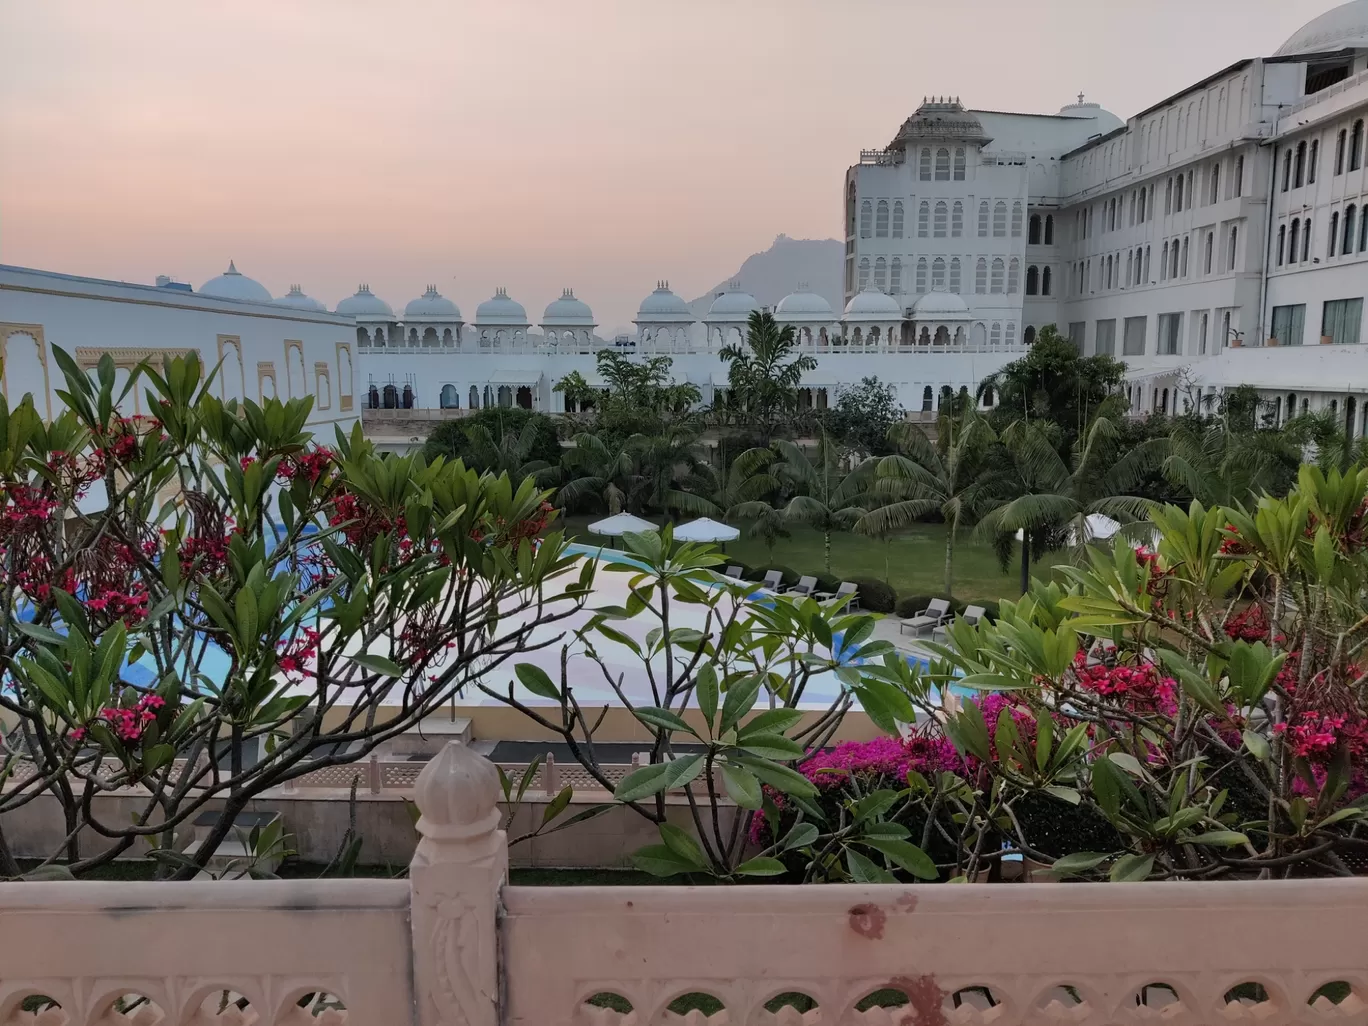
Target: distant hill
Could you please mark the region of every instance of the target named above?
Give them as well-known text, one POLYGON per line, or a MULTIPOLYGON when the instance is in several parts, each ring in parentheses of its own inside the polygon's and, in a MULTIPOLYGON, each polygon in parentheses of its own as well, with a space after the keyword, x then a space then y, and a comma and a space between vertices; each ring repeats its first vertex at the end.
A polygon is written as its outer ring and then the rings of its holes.
POLYGON ((707 292, 690 303, 691 310, 699 319, 705 314, 718 293, 726 290, 730 281, 738 281, 742 289, 753 294, 762 307, 774 307, 783 297, 796 290, 800 282, 806 282, 810 289, 827 300, 838 315, 843 308, 843 289, 842 276, 843 244, 837 239, 793 239, 781 233, 769 249, 749 256, 738 269, 707 292))

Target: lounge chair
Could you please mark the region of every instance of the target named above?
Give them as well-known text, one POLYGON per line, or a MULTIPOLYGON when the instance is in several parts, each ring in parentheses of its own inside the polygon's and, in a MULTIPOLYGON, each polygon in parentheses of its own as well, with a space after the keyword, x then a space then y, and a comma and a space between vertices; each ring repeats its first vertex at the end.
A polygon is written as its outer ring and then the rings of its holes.
POLYGON ((786 590, 784 594, 804 596, 814 596, 817 584, 817 580, 815 576, 802 576, 796 585, 786 590))
POLYGON ((945 599, 932 599, 921 614, 900 621, 900 633, 908 629, 913 630, 915 636, 919 636, 923 630, 938 628, 951 615, 949 601, 945 599))
POLYGON ((817 592, 814 597, 820 600, 840 600, 849 597, 848 609, 854 610, 859 608, 858 595, 858 586, 853 582, 842 582, 836 592, 817 592))
POLYGON ((782 583, 782 571, 778 570, 770 570, 765 575, 761 584, 761 588, 773 591, 778 591, 782 583))
POLYGON ((731 579, 738 580, 742 579, 742 574, 743 568, 738 565, 729 565, 724 572, 724 576, 731 579))
MULTIPOLYGON (((976 626, 981 623, 986 614, 986 607, 974 606, 968 606, 960 618, 969 623, 976 626)), ((932 638, 948 638, 948 623, 943 623, 933 629, 932 638)))

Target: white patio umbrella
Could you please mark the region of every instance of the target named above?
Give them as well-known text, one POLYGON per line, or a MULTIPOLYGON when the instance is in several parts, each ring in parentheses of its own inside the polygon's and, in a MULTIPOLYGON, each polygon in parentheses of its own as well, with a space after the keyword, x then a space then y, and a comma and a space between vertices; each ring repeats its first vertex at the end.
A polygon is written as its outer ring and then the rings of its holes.
POLYGON ((673 538, 680 541, 699 542, 726 542, 736 540, 740 535, 740 530, 732 526, 705 517, 674 527, 673 538))
MULTIPOLYGON (((1121 527, 1119 522, 1103 514, 1095 513, 1087 515, 1084 519, 1084 540, 1089 543, 1109 540, 1117 534, 1121 527)), ((1076 529, 1071 527, 1069 534, 1069 544, 1077 544, 1076 529)), ((1020 529, 1015 532, 1015 539, 1019 541, 1023 539, 1023 533, 1020 529)))
POLYGON ((624 512, 589 525, 588 529, 591 533, 613 537, 619 537, 627 533, 636 533, 659 530, 658 526, 636 516, 624 512))

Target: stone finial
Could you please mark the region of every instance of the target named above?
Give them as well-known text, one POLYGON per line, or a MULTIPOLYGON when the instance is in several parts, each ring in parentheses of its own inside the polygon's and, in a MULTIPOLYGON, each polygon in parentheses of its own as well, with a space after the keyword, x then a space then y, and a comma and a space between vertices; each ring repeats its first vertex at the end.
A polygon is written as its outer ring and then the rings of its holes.
POLYGON ((500 819, 498 803, 502 793, 497 770, 491 762, 459 742, 451 741, 422 770, 415 784, 415 799, 421 815, 416 828, 425 841, 464 843, 486 838, 497 831, 500 819))

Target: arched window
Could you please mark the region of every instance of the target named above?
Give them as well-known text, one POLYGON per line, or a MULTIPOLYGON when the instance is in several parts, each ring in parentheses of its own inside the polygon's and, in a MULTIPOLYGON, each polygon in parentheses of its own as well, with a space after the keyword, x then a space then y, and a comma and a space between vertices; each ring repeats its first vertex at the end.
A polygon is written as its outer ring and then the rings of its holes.
POLYGON ((929 233, 930 205, 928 201, 922 200, 919 206, 918 219, 918 236, 924 238, 928 237, 929 233))
POLYGON ((1016 201, 1013 205, 1012 209, 1011 230, 1011 237, 1016 238, 1021 237, 1023 228, 1023 205, 1020 201, 1016 201))
POLYGON ((1146 220, 1146 214, 1148 189, 1142 188, 1139 193, 1138 202, 1138 222, 1143 224, 1146 220))
POLYGON ((1015 257, 1010 260, 1008 274, 1007 294, 1017 294, 1020 290, 1020 261, 1015 257))
MULTIPOLYGON (((1301 223, 1299 219, 1293 218, 1288 234, 1289 244, 1287 260, 1290 264, 1298 262, 1301 223)), ((1282 264, 1282 240, 1280 227, 1279 246, 1279 263, 1282 264)))
POLYGON ((1047 214, 1045 218, 1044 227, 1044 245, 1052 245, 1054 241, 1054 221, 1053 216, 1047 214))
POLYGON ((888 237, 889 229, 889 206, 887 200, 879 200, 876 208, 875 237, 884 238, 888 237))
POLYGON ((940 257, 936 257, 932 264, 931 284, 933 289, 944 290, 946 283, 946 263, 944 259, 940 257))
POLYGON ((978 236, 985 239, 989 234, 989 203, 985 200, 980 203, 978 217, 978 236))
POLYGON ((1031 296, 1039 295, 1039 268, 1035 265, 1029 265, 1026 272, 1025 289, 1026 295, 1031 296))
POLYGON ((860 238, 868 238, 872 237, 872 227, 873 209, 871 201, 866 199, 861 203, 860 224, 860 238))
POLYGON ((1306 141, 1300 141, 1297 146, 1295 152, 1293 182, 1293 188, 1301 188, 1305 183, 1305 172, 1307 149, 1306 141))
POLYGON ((976 294, 986 294, 988 290, 988 265, 985 258, 981 257, 977 259, 975 274, 975 290, 976 294))
POLYGON ((957 257, 953 257, 950 264, 949 285, 949 291, 956 294, 960 293, 962 288, 961 275, 961 260, 957 257))
POLYGON ((991 268, 991 285, 990 290, 992 294, 1003 294, 1005 285, 1005 262, 1000 258, 995 258, 992 263, 991 268))
POLYGON ((1043 268, 1041 276, 1041 295, 1046 296, 1052 295, 1052 268, 1048 265, 1043 268))
POLYGON ((1337 176, 1343 173, 1344 169, 1344 161, 1347 144, 1347 130, 1342 130, 1337 134, 1334 168, 1334 174, 1337 176))
POLYGON ((1001 330, 1002 326, 1001 322, 994 321, 991 325, 990 332, 990 346, 997 349, 1001 344, 1001 330))
POLYGON ((441 408, 448 409, 454 409, 459 408, 459 394, 455 386, 450 384, 444 384, 440 391, 439 400, 441 408))
POLYGON ((1314 184, 1316 179, 1319 145, 1319 138, 1311 140, 1307 165, 1307 184, 1314 184))
POLYGON ((1006 345, 1010 347, 1015 345, 1016 339, 1016 322, 1007 322, 1004 340, 1006 345))
POLYGON ((1353 125, 1349 140, 1348 171, 1359 170, 1363 163, 1364 119, 1357 119, 1353 125))
POLYGON ((885 291, 886 287, 887 267, 887 263, 885 257, 878 257, 875 262, 874 267, 874 285, 880 291, 885 291))
POLYGON ((1284 151, 1281 181, 1281 192, 1287 192, 1291 188, 1292 176, 1293 153, 1290 148, 1284 151))
MULTIPOLYGON (((1285 262, 1287 235, 1287 225, 1281 225, 1278 230, 1278 236, 1276 262, 1278 266, 1282 266, 1285 262)), ((1295 249, 1296 242, 1293 243, 1295 249)))
POLYGON ((1128 286, 1134 284, 1134 270, 1135 256, 1134 252, 1127 251, 1127 262, 1124 283, 1128 286))
POLYGON ((931 412, 933 408, 933 391, 932 386, 928 385, 924 387, 922 397, 922 412, 931 412))
POLYGON ((1028 347, 1032 346, 1036 339, 1036 330, 1034 326, 1027 326, 1024 331, 1023 336, 1023 344, 1028 347))
POLYGON ((861 259, 859 266, 858 279, 859 289, 863 290, 869 282, 870 268, 870 262, 868 256, 861 259))
POLYGON ((902 265, 899 257, 893 257, 891 264, 889 287, 890 294, 897 294, 901 292, 902 284, 902 265))
POLYGON ((904 208, 901 199, 894 202, 892 214, 892 238, 902 238, 904 230, 904 208))
POLYGON ((1212 274, 1213 266, 1214 232, 1209 231, 1206 236, 1205 243, 1203 261, 1203 274, 1212 274))
POLYGON ((1173 212, 1173 179, 1171 176, 1166 180, 1165 193, 1165 214, 1168 215, 1173 212))
POLYGON ((1190 240, 1188 236, 1184 236, 1182 241, 1181 258, 1181 265, 1180 276, 1185 279, 1189 276, 1189 242, 1190 240))
POLYGON ((1212 165, 1209 174, 1210 183, 1208 204, 1213 204, 1217 203, 1221 197, 1219 196, 1221 164, 1218 162, 1212 165))
POLYGON ((473 385, 469 388, 468 403, 468 408, 473 410, 479 408, 479 391, 477 386, 473 385))
POLYGON ((938 201, 935 206, 934 210, 933 233, 934 237, 939 238, 946 238, 948 229, 948 205, 943 201, 938 201))
POLYGON ((1008 208, 1005 201, 999 201, 994 205, 993 214, 993 236, 997 238, 1005 238, 1007 235, 1007 224, 1008 208))
POLYGON ((1304 263, 1308 261, 1310 254, 1310 247, 1313 231, 1313 223, 1312 219, 1308 217, 1303 221, 1302 244, 1300 256, 1300 261, 1304 263))
POLYGON ((1336 253, 1339 236, 1339 213, 1336 211, 1331 214, 1329 225, 1329 236, 1327 252, 1327 256, 1333 257, 1336 253))
POLYGON ((1184 186, 1184 176, 1178 175, 1176 182, 1175 191, 1174 212, 1181 212, 1183 208, 1184 186))
POLYGON ((1169 278, 1172 279, 1177 279, 1179 275, 1179 244, 1176 238, 1172 243, 1170 256, 1171 260, 1169 278))
POLYGON ((1103 279, 1103 289, 1111 289, 1113 286, 1113 256, 1107 255, 1104 260, 1102 265, 1103 279))
POLYGON ((928 264, 925 256, 918 259, 916 271, 916 290, 918 294, 924 294, 927 290, 927 280, 928 264))
POLYGON ((963 232, 964 207, 961 201, 956 200, 953 205, 951 219, 951 236, 955 238, 961 237, 963 232))
POLYGON ((964 181, 966 178, 966 151, 964 147, 957 147, 954 152, 954 174, 953 176, 955 181, 964 181))
POLYGON ((949 181, 951 177, 951 164, 950 151, 946 148, 941 148, 937 149, 935 160, 935 181, 949 181))
POLYGON ((1040 245, 1042 228, 1042 220, 1040 214, 1034 214, 1029 217, 1028 226, 1028 245, 1040 245))
MULTIPOLYGON (((1368 214, 1361 211, 1358 249, 1359 253, 1368 252, 1368 214)), ((1365 414, 1368 414, 1368 405, 1365 408, 1365 414)))
POLYGON ((1167 280, 1168 275, 1169 243, 1164 241, 1161 253, 1160 281, 1167 280))
POLYGON ((919 175, 920 181, 930 181, 932 176, 932 162, 931 151, 928 147, 923 147, 920 153, 919 175))
POLYGON ((1141 276, 1142 283, 1147 283, 1152 281, 1151 274, 1151 256, 1152 250, 1150 245, 1146 245, 1144 251, 1143 270, 1141 276))
POLYGON ((1229 235, 1229 252, 1228 271, 1235 271, 1237 264, 1239 232, 1238 226, 1232 226, 1229 235))
POLYGON ((1345 208, 1343 222, 1343 236, 1341 250, 1341 255, 1348 255, 1354 253, 1355 231, 1355 218, 1357 209, 1356 205, 1351 203, 1345 208))

